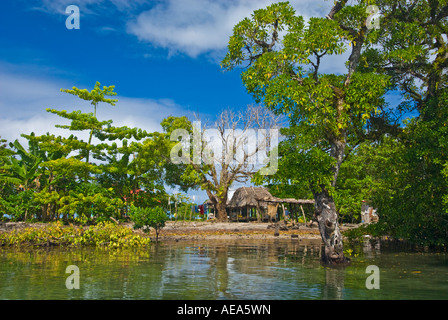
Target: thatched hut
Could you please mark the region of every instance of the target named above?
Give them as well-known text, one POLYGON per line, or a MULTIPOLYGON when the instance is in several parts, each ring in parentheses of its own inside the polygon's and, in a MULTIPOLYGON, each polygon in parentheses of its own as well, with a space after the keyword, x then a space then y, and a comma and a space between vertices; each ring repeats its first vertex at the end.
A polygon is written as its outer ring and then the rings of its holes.
POLYGON ((266 188, 260 187, 241 187, 235 191, 232 198, 227 205, 229 218, 235 221, 251 221, 255 220, 260 221, 267 220, 271 221, 279 219, 278 211, 279 205, 282 205, 283 217, 286 211, 284 205, 285 204, 289 204, 289 206, 296 204, 301 206, 303 204, 314 204, 314 200, 283 199, 272 196, 266 188))
POLYGON ((281 205, 283 218, 285 218, 288 211, 289 218, 298 221, 300 216, 302 216, 305 224, 307 222, 305 212, 306 210, 308 213, 308 215, 314 215, 314 200, 308 199, 280 198, 276 198, 278 199, 269 200, 270 203, 276 203, 281 205), (289 210, 289 211, 285 208, 285 204, 289 210), (304 209, 305 206, 305 211, 304 209))
POLYGON ((268 208, 268 204, 265 200, 272 200, 275 198, 265 188, 259 187, 241 187, 236 190, 233 195, 227 206, 229 218, 232 220, 241 221, 262 220, 269 210, 271 212, 275 210, 277 206, 274 208, 268 208))

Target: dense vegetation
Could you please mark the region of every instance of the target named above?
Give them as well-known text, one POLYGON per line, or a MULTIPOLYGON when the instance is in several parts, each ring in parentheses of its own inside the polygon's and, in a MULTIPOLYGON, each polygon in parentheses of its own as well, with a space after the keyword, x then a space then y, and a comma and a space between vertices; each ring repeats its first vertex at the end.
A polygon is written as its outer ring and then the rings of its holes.
MULTIPOLYGON (((274 195, 285 197, 322 199, 336 209, 338 222, 359 222, 362 199, 377 207, 380 221, 364 231, 376 235, 387 235, 429 245, 446 245, 448 241, 448 99, 446 70, 448 63, 447 31, 448 1, 417 1, 379 0, 375 3, 381 10, 380 29, 367 28, 369 2, 360 0, 348 5, 346 1, 337 1, 328 16, 312 18, 307 25, 288 3, 278 3, 256 12, 236 25, 222 66, 229 71, 243 64, 242 80, 249 93, 272 112, 288 117, 289 123, 282 131, 284 139, 280 144, 278 170, 274 175, 264 176, 251 173, 254 182, 268 186, 274 195), (349 51, 347 74, 320 73, 320 61, 329 55, 339 55, 349 51), (401 98, 395 105, 388 97, 389 93, 401 98)), ((220 199, 234 180, 214 184, 205 176, 216 169, 204 163, 197 166, 187 163, 175 164, 170 161, 170 153, 179 141, 171 141, 171 133, 178 128, 192 132, 192 122, 185 117, 168 117, 161 123, 163 132, 147 132, 139 128, 115 127, 112 120, 99 120, 96 114, 97 108, 116 106, 114 86, 102 87, 97 83, 92 90, 74 88, 62 91, 91 102, 92 112, 46 109, 51 113, 69 121, 68 125, 57 126, 67 130, 67 135, 23 133, 28 145, 22 145, 18 140, 9 142, 0 139, 0 218, 16 221, 57 221, 86 225, 130 218, 132 209, 140 227, 163 225, 164 219, 153 220, 141 214, 173 211, 174 206, 186 216, 191 204, 185 196, 167 194, 166 186, 175 186, 184 191, 199 187, 211 192, 220 199), (87 139, 81 139, 78 133, 86 133, 87 139)))
POLYGON ((6 232, 0 233, 0 243, 4 246, 10 246, 19 245, 24 246, 28 245, 33 246, 94 246, 106 248, 118 248, 141 247, 148 246, 151 242, 150 238, 139 235, 135 233, 129 228, 125 226, 120 226, 112 222, 105 223, 101 222, 95 225, 85 227, 72 225, 66 226, 59 222, 54 223, 38 227, 29 227, 22 229, 17 229, 10 232, 6 232))
POLYGON ((114 127, 111 120, 101 121, 96 118, 96 110, 100 102, 114 105, 118 101, 107 98, 116 94, 113 86, 100 88, 101 84, 97 83, 92 91, 84 89, 61 90, 91 102, 94 109, 92 113, 83 113, 77 110, 71 112, 47 109, 47 111, 58 115, 70 121, 70 125, 56 126, 70 131, 69 137, 57 136, 50 133, 38 137, 33 133, 21 135, 28 141, 28 146, 22 146, 18 140, 7 144, 3 139, 0 151, 0 218, 16 221, 55 221, 60 220, 66 223, 90 224, 105 221, 129 219, 129 207, 150 207, 159 206, 171 210, 169 200, 176 203, 176 207, 181 210, 192 203, 188 198, 179 194, 170 197, 165 190, 165 160, 157 153, 164 152, 163 145, 167 140, 163 134, 146 132, 138 128, 114 127), (88 141, 77 138, 75 132, 87 132, 88 141), (162 142, 156 144, 157 139, 162 142))

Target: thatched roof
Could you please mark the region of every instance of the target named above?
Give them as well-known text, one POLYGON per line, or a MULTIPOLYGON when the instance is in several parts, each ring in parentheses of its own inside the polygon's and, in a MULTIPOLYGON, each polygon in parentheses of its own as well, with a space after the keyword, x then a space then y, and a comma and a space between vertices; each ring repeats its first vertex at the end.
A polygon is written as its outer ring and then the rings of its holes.
MULTIPOLYGON (((205 200, 203 204, 210 206, 213 206, 213 203, 211 199, 206 199, 208 200, 205 200)), ((214 197, 217 202, 219 201, 217 197, 215 195, 214 197)), ((229 203, 229 200, 227 200, 227 203, 229 203)))
POLYGON ((284 203, 299 204, 314 204, 315 202, 314 200, 310 199, 302 199, 286 198, 282 199, 278 198, 280 199, 270 200, 265 200, 268 202, 284 203))
MULTIPOLYGON (((265 205, 268 203, 280 203, 303 204, 314 204, 314 200, 302 199, 297 199, 289 198, 283 199, 273 196, 266 188, 262 187, 239 187, 234 193, 231 199, 227 203, 228 208, 242 208, 247 206, 252 207, 256 207, 260 205, 265 205)), ((210 198, 203 203, 205 204, 212 205, 210 198)))
POLYGON ((253 207, 258 206, 260 201, 268 200, 272 200, 277 199, 271 195, 268 190, 262 187, 241 187, 236 190, 233 195, 232 198, 228 204, 228 207, 239 208, 249 206, 253 207))
POLYGON ((237 189, 234 193, 232 199, 228 202, 228 207, 233 208, 240 208, 248 206, 253 207, 260 205, 264 205, 268 203, 280 203, 303 204, 314 204, 314 200, 302 199, 295 199, 291 198, 283 199, 273 196, 266 188, 260 187, 242 187, 237 189))

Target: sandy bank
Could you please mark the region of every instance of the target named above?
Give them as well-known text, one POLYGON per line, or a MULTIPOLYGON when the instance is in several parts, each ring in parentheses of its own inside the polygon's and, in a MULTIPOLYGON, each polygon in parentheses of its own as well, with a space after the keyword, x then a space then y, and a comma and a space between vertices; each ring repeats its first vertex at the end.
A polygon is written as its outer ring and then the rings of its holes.
MULTIPOLYGON (((238 222, 177 222, 169 221, 159 235, 159 240, 171 240, 212 239, 221 239, 225 240, 236 239, 299 239, 309 239, 318 240, 322 238, 317 227, 308 227, 304 225, 286 225, 280 224, 280 227, 276 229, 274 223, 238 222)), ((342 226, 341 229, 345 230, 355 226, 342 226)), ((151 230, 150 237, 155 236, 155 232, 151 230)))
MULTIPOLYGON (((227 222, 197 221, 193 222, 185 221, 168 221, 165 227, 160 231, 159 238, 160 241, 167 241, 172 240, 176 241, 183 240, 214 239, 228 240, 239 239, 296 239, 300 241, 301 239, 316 240, 322 239, 316 226, 311 227, 300 224, 286 224, 280 222, 277 229, 275 223, 237 222, 227 222)), ((9 222, 0 222, 0 231, 8 231, 30 227, 37 228, 45 226, 49 224, 39 223, 9 222)), ((350 226, 341 226, 341 230, 356 227, 355 224, 350 226)), ((153 228, 149 234, 151 238, 155 238, 155 232, 153 228)), ((122 224, 132 229, 133 223, 122 223, 122 224)), ((142 230, 137 232, 143 234, 142 230)))

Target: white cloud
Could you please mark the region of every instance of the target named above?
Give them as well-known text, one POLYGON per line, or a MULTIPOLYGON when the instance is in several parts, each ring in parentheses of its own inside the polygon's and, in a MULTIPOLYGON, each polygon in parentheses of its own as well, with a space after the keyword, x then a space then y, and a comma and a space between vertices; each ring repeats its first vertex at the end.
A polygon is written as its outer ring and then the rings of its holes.
POLYGON ((144 0, 79 0, 75 1, 71 0, 41 0, 39 5, 30 8, 36 10, 42 11, 53 14, 58 14, 65 15, 66 13, 65 11, 67 6, 71 5, 75 5, 79 7, 81 14, 92 15, 107 14, 109 10, 113 10, 115 9, 121 12, 129 12, 137 9, 148 1, 144 0), (112 3, 112 6, 108 5, 112 3))
POLYGON ((55 14, 66 15, 66 10, 67 6, 74 5, 78 6, 83 14, 94 14, 90 7, 99 1, 93 0, 81 0, 77 1, 69 0, 55 0, 57 1, 49 0, 41 0, 41 4, 30 8, 33 10, 37 10, 49 13, 55 14))
MULTIPOLYGON (((203 53, 225 49, 234 26, 245 17, 249 17, 254 10, 265 7, 272 3, 272 0, 230 0, 167 0, 159 3, 149 10, 140 13, 135 19, 128 22, 127 29, 128 33, 135 35, 141 41, 150 43, 157 47, 168 49, 171 55, 179 52, 184 53, 191 57, 195 57, 203 53)), ((296 9, 297 14, 302 15, 306 18, 313 16, 322 16, 329 12, 332 1, 319 2, 308 0, 296 0, 290 2, 296 9)))
MULTIPOLYGON (((71 88, 73 84, 69 84, 64 80, 44 79, 22 74, 3 72, 0 76, 0 136, 9 141, 19 140, 24 141, 19 135, 23 133, 27 134, 34 132, 38 135, 48 132, 64 136, 69 134, 67 130, 55 128, 55 124, 69 124, 67 120, 45 111, 46 108, 71 111, 78 110, 85 112, 93 112, 92 106, 88 102, 66 93, 60 92, 60 88, 71 88)), ((160 122, 169 115, 187 115, 187 111, 170 99, 148 99, 117 96, 118 101, 115 107, 107 104, 98 104, 97 115, 100 120, 106 120, 113 119, 113 126, 120 126, 137 127, 150 132, 161 130, 160 122)), ((78 133, 79 138, 86 138, 85 133, 78 133)))
MULTIPOLYGON (((117 11, 124 14, 123 19, 128 21, 124 27, 128 34, 136 36, 140 42, 148 43, 157 48, 167 49, 168 57, 179 53, 195 58, 203 54, 210 58, 213 63, 221 60, 232 32, 233 27, 244 18, 250 16, 254 10, 265 7, 280 0, 168 0, 149 1, 141 0, 136 1, 124 0, 81 0, 76 2, 82 15, 96 15, 107 14, 109 10, 117 11), (149 6, 149 10, 141 11, 149 6)), ((311 0, 291 0, 290 2, 296 11, 296 14, 308 19, 313 16, 325 16, 330 10, 333 4, 332 0, 319 1, 311 0)), ((323 59, 321 67, 321 72, 329 72, 342 73, 346 71, 344 63, 349 55, 345 54, 341 56, 330 56, 323 59)), ((61 14, 65 17, 65 9, 68 5, 73 4, 73 0, 41 0, 41 5, 34 8, 53 14, 61 14)), ((118 26, 101 26, 95 31, 104 34, 121 31, 118 26)), ((154 52, 146 52, 141 55, 146 58, 155 56, 154 52)))

